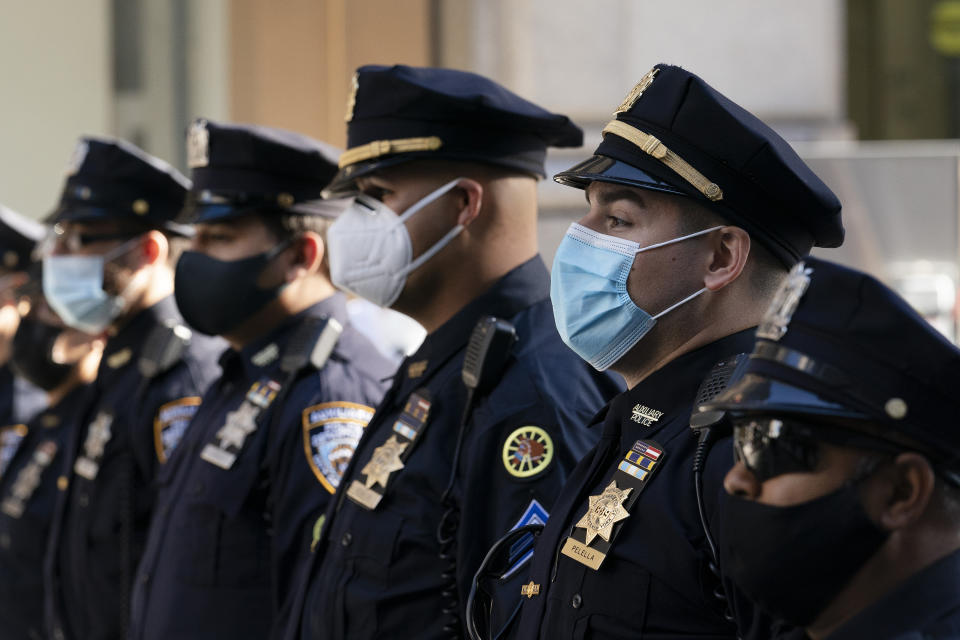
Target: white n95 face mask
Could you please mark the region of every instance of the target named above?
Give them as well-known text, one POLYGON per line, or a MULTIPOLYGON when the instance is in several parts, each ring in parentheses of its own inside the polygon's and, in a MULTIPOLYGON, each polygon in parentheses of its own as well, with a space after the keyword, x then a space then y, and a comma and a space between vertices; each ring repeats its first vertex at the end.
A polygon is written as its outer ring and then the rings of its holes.
POLYGON ((463 230, 463 225, 456 225, 436 243, 414 260, 410 237, 404 222, 416 213, 454 188, 462 178, 456 178, 428 194, 399 215, 380 201, 365 195, 358 195, 347 208, 328 229, 327 240, 332 282, 338 287, 383 307, 388 307, 396 301, 403 289, 408 275, 435 255, 463 230))

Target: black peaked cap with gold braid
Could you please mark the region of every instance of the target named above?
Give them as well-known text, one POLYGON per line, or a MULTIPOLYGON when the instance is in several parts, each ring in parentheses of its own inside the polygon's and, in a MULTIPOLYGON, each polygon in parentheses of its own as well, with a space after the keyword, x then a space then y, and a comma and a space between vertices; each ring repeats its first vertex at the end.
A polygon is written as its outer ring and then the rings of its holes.
POLYGON ((603 128, 603 139, 592 157, 553 177, 561 184, 584 189, 591 181, 604 181, 692 197, 734 224, 742 227, 788 266, 805 256, 813 246, 838 247, 844 240, 840 201, 795 152, 786 141, 756 117, 724 96, 695 74, 675 66, 659 64, 642 78, 612 115, 613 119, 603 128))
POLYGON ((576 147, 582 145, 583 131, 563 115, 552 113, 518 96, 491 80, 476 74, 452 69, 369 65, 358 69, 353 81, 353 90, 347 105, 348 149, 340 158, 340 171, 327 191, 335 194, 350 190, 356 178, 386 167, 417 159, 459 160, 501 166, 540 177, 545 177, 544 162, 547 147, 576 147))

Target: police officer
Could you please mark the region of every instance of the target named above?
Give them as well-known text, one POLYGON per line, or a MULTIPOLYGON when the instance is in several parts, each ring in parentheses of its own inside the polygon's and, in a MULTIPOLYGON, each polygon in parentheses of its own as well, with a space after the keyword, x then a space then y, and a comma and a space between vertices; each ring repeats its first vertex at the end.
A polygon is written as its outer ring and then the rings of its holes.
MULTIPOLYGON (((552 324, 546 270, 536 251, 536 178, 542 175, 547 146, 579 146, 583 134, 565 116, 552 114, 478 75, 448 69, 369 66, 358 69, 349 106, 348 142, 330 192, 355 194, 354 202, 329 230, 333 282, 367 299, 410 315, 429 331, 419 350, 403 362, 390 390, 367 429, 326 517, 306 583, 293 601, 287 635, 292 638, 455 637, 462 634, 462 612, 470 580, 491 542, 512 528, 545 520, 555 495, 570 468, 594 440, 591 433, 576 427, 618 389, 612 380, 589 369, 562 344, 552 324)), ((514 560, 517 571, 525 560, 523 552, 514 560)))
POLYGON ((220 358, 224 376, 209 389, 182 448, 161 480, 159 517, 154 520, 134 593, 132 638, 266 638, 279 602, 285 599, 298 553, 308 550, 315 521, 323 512, 395 366, 348 323, 344 294, 332 288, 326 259, 325 230, 345 203, 321 201, 321 193, 337 170, 337 151, 298 134, 264 127, 221 124, 201 119, 190 128, 188 142, 193 181, 191 216, 197 227, 196 239, 177 264, 176 300, 188 323, 200 332, 224 336, 231 348, 220 358))
POLYGON ((960 634, 960 436, 956 428, 960 410, 955 387, 960 375, 960 352, 894 293, 869 275, 811 258, 796 266, 758 328, 756 345, 742 378, 701 410, 726 412, 733 425, 736 464, 725 478, 725 517, 717 535, 724 567, 743 590, 774 615, 800 628, 787 637, 844 640, 868 638, 957 638, 960 634))
POLYGON ((45 234, 44 226, 0 204, 0 478, 27 429, 25 423, 43 407, 45 400, 43 391, 15 374, 9 364, 13 341, 22 315, 28 308, 25 295, 39 283, 32 281, 28 271, 33 250, 45 234))
MULTIPOLYGON (((790 265, 814 246, 837 246, 843 239, 838 200, 778 135, 694 74, 660 63, 644 76, 616 109, 593 156, 555 177, 558 182, 585 190, 590 211, 569 229, 554 258, 551 293, 558 329, 571 348, 595 367, 621 372, 630 388, 607 406, 594 423, 603 433, 599 444, 583 459, 564 488, 537 545, 523 592, 512 592, 514 606, 489 621, 495 635, 519 606, 512 629, 521 638, 731 637, 750 634, 753 612, 729 594, 729 606, 713 595, 718 586, 698 510, 693 468, 698 441, 688 428, 692 405, 702 381, 716 364, 751 348, 755 326, 790 265), (728 607, 737 624, 725 620, 728 607)), ((729 467, 729 440, 715 446, 703 470, 704 512, 713 518, 724 474, 729 467)))
POLYGON ((173 168, 124 141, 90 137, 81 139, 72 159, 58 209, 50 216, 55 225, 43 256, 43 291, 49 305, 68 326, 107 340, 95 386, 96 399, 85 411, 77 412, 58 485, 60 493, 51 532, 47 561, 46 615, 54 637, 93 639, 122 637, 127 622, 129 590, 154 503, 152 484, 160 465, 168 459, 199 404, 201 395, 216 373, 216 355, 222 347, 217 341, 192 334, 182 322, 173 299, 173 262, 189 229, 172 221, 184 205, 189 182, 173 168))
POLYGON ((26 434, 11 461, 6 474, 0 480, 0 638, 7 640, 37 639, 43 637, 43 559, 56 499, 58 471, 69 439, 73 416, 84 408, 90 383, 95 379, 104 344, 102 339, 65 327, 46 305, 41 295, 33 295, 29 313, 22 318, 12 346, 11 363, 20 376, 45 391, 49 406, 28 422, 26 434))

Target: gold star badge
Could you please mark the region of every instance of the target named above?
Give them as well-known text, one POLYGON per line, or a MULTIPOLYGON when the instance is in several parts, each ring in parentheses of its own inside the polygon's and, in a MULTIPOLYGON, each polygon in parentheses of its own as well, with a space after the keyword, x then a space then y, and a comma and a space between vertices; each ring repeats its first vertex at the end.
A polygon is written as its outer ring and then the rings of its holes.
POLYGON ((386 488, 388 478, 390 473, 403 469, 405 464, 400 460, 400 455, 410 443, 400 443, 397 439, 396 435, 392 435, 385 443, 375 449, 370 460, 360 472, 366 475, 365 486, 370 488, 379 483, 382 487, 386 488))
POLYGON ((586 529, 586 544, 590 544, 597 534, 609 543, 613 525, 617 522, 629 517, 629 513, 622 505, 630 493, 630 488, 621 490, 617 488, 616 481, 612 481, 599 496, 589 496, 589 509, 575 526, 586 529))

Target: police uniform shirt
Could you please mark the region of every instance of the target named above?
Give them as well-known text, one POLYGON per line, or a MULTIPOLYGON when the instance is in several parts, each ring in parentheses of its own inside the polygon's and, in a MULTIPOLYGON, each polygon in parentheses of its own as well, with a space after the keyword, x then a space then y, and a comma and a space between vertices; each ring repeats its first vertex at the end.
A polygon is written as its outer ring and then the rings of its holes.
POLYGON ((563 345, 556 331, 549 299, 549 275, 538 256, 512 270, 428 337, 417 352, 404 361, 390 391, 371 422, 328 513, 309 579, 292 607, 287 637, 361 640, 365 638, 451 637, 442 630, 455 612, 461 618, 471 580, 490 544, 516 525, 543 521, 569 470, 597 438, 581 425, 620 388, 610 376, 596 372, 563 345), (478 320, 489 314, 513 323, 519 340, 495 387, 477 402, 464 440, 453 498, 460 512, 454 547, 439 548, 436 531, 445 511, 440 498, 448 482, 466 394, 461 372, 468 340, 478 320), (412 425, 423 431, 401 469, 389 464, 371 470, 375 458, 387 452, 412 425), (373 511, 355 502, 347 495, 371 487, 374 474, 387 481, 382 500, 373 511), (532 455, 523 463, 517 453, 519 445, 532 455), (384 470, 397 468, 385 477, 384 470))
MULTIPOLYGON (((735 638, 737 629, 723 618, 723 609, 712 594, 717 582, 708 569, 709 555, 697 509, 692 470, 697 438, 689 429, 689 420, 699 385, 716 363, 727 357, 751 350, 754 330, 746 330, 721 339, 675 359, 614 400, 601 415, 603 434, 599 443, 578 465, 554 506, 553 513, 536 544, 528 581, 539 588, 528 597, 514 594, 523 604, 511 637, 557 640, 564 638, 735 638), (616 496, 604 507, 617 515, 610 530, 597 532, 577 527, 615 481, 616 496), (641 468, 653 472, 628 510, 623 469, 642 476, 641 468), (599 569, 593 569, 561 552, 564 548, 588 562, 597 560, 595 549, 604 547, 604 535, 613 538, 599 569), (648 446, 654 450, 641 457, 635 453, 648 446)), ((703 480, 708 517, 712 522, 724 475, 733 461, 729 437, 715 444, 708 457, 703 480)))
POLYGON ((86 413, 80 414, 64 462, 62 488, 53 523, 47 563, 47 614, 54 636, 88 640, 120 637, 127 591, 124 582, 131 580, 141 551, 155 500, 153 485, 158 467, 171 453, 198 406, 202 394, 218 372, 215 356, 223 349, 223 341, 194 334, 179 360, 164 372, 145 380, 137 365, 145 343, 158 327, 182 323, 172 296, 135 315, 116 335, 109 338, 94 385, 97 399, 86 413))
POLYGON ((42 637, 43 603, 43 559, 57 495, 57 480, 60 463, 69 435, 67 425, 77 412, 82 411, 88 399, 89 387, 76 387, 54 406, 44 410, 26 425, 27 431, 19 448, 7 468, 8 472, 0 481, 0 639, 7 640, 42 637))
POLYGON ((240 351, 228 350, 221 359, 224 376, 211 387, 177 456, 161 479, 158 515, 151 530, 134 591, 131 638, 138 640, 181 638, 264 638, 268 634, 278 602, 285 597, 298 554, 308 551, 314 522, 323 512, 365 425, 369 421, 395 367, 347 322, 345 295, 337 293, 304 311, 240 351), (270 398, 270 382, 285 383, 287 374, 279 366, 292 334, 307 316, 332 318, 345 327, 331 356, 319 371, 312 370, 295 382, 287 395, 270 398), (255 418, 243 418, 252 393, 271 402, 255 418), (225 431, 245 426, 253 430, 225 446, 231 436, 225 431))
MULTIPOLYGON (((955 551, 900 583, 897 587, 858 613, 830 634, 828 640, 861 640, 869 638, 883 638, 889 640, 943 640, 960 638, 960 551, 955 551)), ((784 635, 777 636, 782 640, 810 640, 803 630, 796 629, 784 635)))

